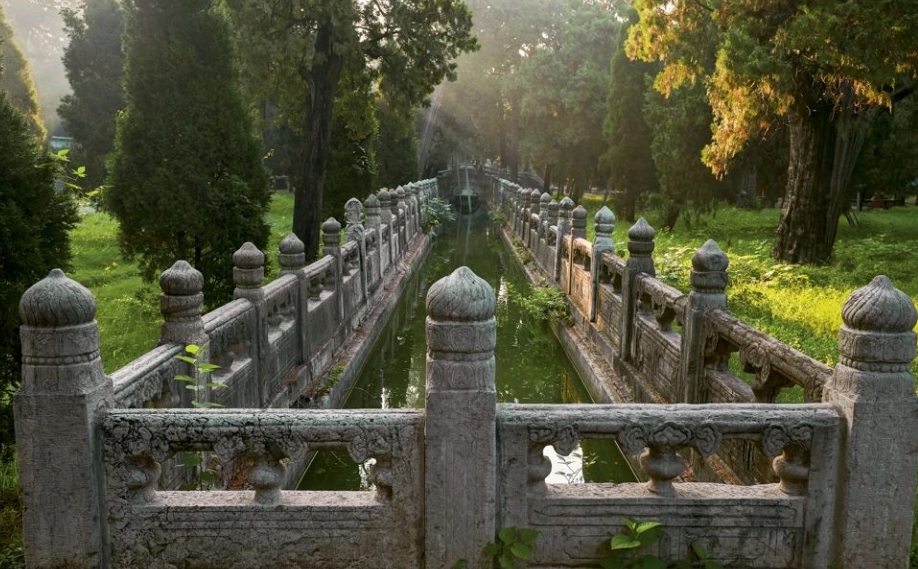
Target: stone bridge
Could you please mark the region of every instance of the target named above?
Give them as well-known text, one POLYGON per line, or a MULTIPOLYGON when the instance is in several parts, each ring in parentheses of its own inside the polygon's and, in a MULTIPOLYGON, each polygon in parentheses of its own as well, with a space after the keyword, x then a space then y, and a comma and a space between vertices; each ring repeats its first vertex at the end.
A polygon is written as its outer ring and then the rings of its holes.
POLYGON ((202 316, 201 276, 181 261, 162 276, 162 345, 109 377, 102 372, 93 295, 57 270, 28 290, 22 299, 23 387, 14 400, 23 497, 27 564, 29 568, 89 567, 376 567, 411 568, 492 567, 481 551, 502 526, 538 529, 531 567, 597 567, 602 543, 619 531, 625 516, 664 524, 655 554, 681 560, 696 543, 733 568, 906 568, 915 495, 917 402, 909 366, 915 355, 916 309, 884 276, 853 293, 843 308, 839 364, 832 370, 733 318, 726 309, 727 257, 710 241, 693 258, 692 289, 687 295, 653 278, 653 230, 643 221, 630 229, 627 260, 614 255, 611 211, 597 213, 595 240, 585 240, 586 210, 493 177, 478 190, 506 213, 508 233, 529 250, 542 275, 569 294, 574 323, 568 330, 600 369, 596 380, 608 403, 595 405, 497 405, 494 386, 495 300, 491 287, 464 267, 432 286, 427 296, 427 396, 424 410, 290 409, 308 393, 317 394, 324 369, 376 321, 386 290, 398 292, 392 278, 424 250, 423 203, 437 192, 437 181, 428 181, 372 196, 364 204, 349 202, 344 245, 338 221, 325 222, 324 258, 306 266, 301 243, 291 236, 280 245, 281 278, 262 287, 264 255, 249 245, 235 254, 236 301, 202 316), (584 439, 612 439, 639 464, 647 480, 640 483, 549 485, 545 446, 567 455, 584 439), (327 492, 285 490, 289 471, 311 451, 342 449, 356 462, 370 464, 371 491, 327 492), (208 344, 206 358, 221 366, 212 379, 229 387, 192 393, 174 378, 189 369, 175 358, 187 343, 208 344), (222 467, 222 485, 180 492, 182 455, 199 454, 222 467), (774 405, 776 392, 791 385, 803 385, 806 404, 774 405), (750 386, 731 371, 728 362, 734 353, 756 378, 750 386), (193 409, 191 395, 202 394, 226 409, 193 409))

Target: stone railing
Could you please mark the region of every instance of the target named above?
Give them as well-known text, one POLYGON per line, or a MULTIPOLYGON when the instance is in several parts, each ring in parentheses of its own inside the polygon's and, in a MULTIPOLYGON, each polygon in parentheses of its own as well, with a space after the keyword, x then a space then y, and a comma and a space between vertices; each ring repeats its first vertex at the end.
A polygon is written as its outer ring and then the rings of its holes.
MULTIPOLYGON (((781 389, 801 386, 806 403, 822 401, 822 388, 833 373, 829 367, 734 318, 727 310, 726 293, 728 259, 712 239, 705 243, 692 258, 691 291, 688 295, 656 279, 653 258, 655 230, 642 218, 628 230, 628 260, 617 256, 612 238, 615 216, 604 206, 595 216, 595 239, 591 242, 586 239, 586 210, 566 197, 559 203, 549 195, 494 178, 492 192, 515 238, 531 255, 542 275, 568 295, 577 328, 595 345, 615 372, 609 387, 611 401, 619 403, 773 403, 781 389), (733 369, 755 374, 749 383, 729 366, 733 353, 740 357, 733 369)), ((755 444, 731 440, 712 458, 696 457, 694 475, 700 479, 767 482, 776 480, 768 459, 755 444)))
MULTIPOLYGON (((843 306, 839 363, 822 384, 821 401, 787 406, 763 403, 568 405, 497 405, 495 386, 495 294, 489 285, 464 267, 434 284, 428 292, 426 406, 424 410, 125 409, 115 398, 116 384, 102 372, 94 300, 87 290, 57 271, 27 291, 22 300, 23 385, 14 402, 23 497, 27 568, 190 567, 381 567, 406 568, 493 567, 482 551, 500 527, 526 527, 540 531, 529 567, 597 566, 602 544, 619 531, 624 517, 661 522, 663 533, 653 552, 668 559, 684 559, 693 543, 704 547, 717 560, 732 567, 869 569, 907 565, 915 493, 918 405, 908 364, 915 358, 915 305, 883 276, 852 294, 843 306), (547 485, 546 447, 567 455, 585 439, 613 439, 628 453, 639 454, 646 483, 547 485), (286 465, 308 452, 338 450, 366 468, 367 491, 283 491, 286 465), (696 456, 708 457, 735 441, 761 449, 776 482, 743 486, 694 481, 683 475, 696 456), (165 467, 180 454, 196 453, 220 479, 188 491, 165 490, 165 467)), ((646 273, 633 273, 649 243, 636 241, 632 260, 604 263, 603 271, 621 306, 630 304, 620 290, 632 290, 641 337, 617 343, 639 353, 652 334, 677 351, 672 323, 682 314, 684 336, 694 300, 655 285, 646 273)), ((244 312, 248 301, 274 320, 267 338, 284 339, 285 303, 265 292, 265 301, 238 300, 225 308, 244 312)), ((199 335, 220 329, 233 319, 223 317, 189 322, 199 335)), ((559 244, 573 256, 578 245, 560 223, 559 244)), ((158 351, 136 367, 155 370, 170 352, 158 351)), ((317 302, 334 301, 343 284, 335 278, 336 289, 319 289, 317 302)), ((232 374, 258 367, 239 358, 232 374)), ((723 278, 719 275, 692 278, 696 286, 723 278)), ((299 268, 293 277, 307 282, 310 276, 299 268)), ((286 274, 274 288, 286 290, 286 274)))

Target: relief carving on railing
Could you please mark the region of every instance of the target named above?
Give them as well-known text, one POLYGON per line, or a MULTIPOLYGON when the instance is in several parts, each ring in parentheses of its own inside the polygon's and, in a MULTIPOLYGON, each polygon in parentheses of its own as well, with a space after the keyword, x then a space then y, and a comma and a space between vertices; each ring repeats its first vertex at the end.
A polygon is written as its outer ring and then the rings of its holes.
POLYGON ((570 455, 579 445, 579 437, 575 425, 567 425, 559 428, 541 427, 534 427, 529 430, 528 471, 527 477, 530 487, 538 491, 545 491, 545 478, 551 473, 552 463, 544 454, 544 447, 551 445, 558 454, 564 456, 570 455))

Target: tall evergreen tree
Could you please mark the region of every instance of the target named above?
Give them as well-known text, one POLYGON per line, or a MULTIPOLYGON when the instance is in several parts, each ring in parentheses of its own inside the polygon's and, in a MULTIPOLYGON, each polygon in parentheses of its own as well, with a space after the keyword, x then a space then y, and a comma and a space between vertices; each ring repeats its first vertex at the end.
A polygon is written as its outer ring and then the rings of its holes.
POLYGON ((6 92, 10 103, 23 114, 33 135, 43 140, 47 135, 46 129, 41 116, 38 100, 28 63, 13 37, 13 30, 7 22, 3 12, 2 5, 0 5, 0 64, 5 70, 0 79, 0 90, 6 92))
POLYGON ((205 300, 211 307, 232 297, 232 253, 246 240, 264 248, 269 231, 263 220, 270 196, 259 145, 251 133, 251 124, 237 87, 228 24, 210 0, 130 0, 125 3, 125 86, 126 108, 118 123, 115 150, 110 164, 109 186, 103 201, 120 222, 120 244, 126 257, 138 259, 144 278, 151 279, 178 259, 186 259, 205 275, 205 300))
POLYGON ((55 168, 53 162, 30 131, 29 123, 11 103, 7 95, 0 90, 0 445, 13 442, 11 406, 6 404, 19 383, 21 362, 20 357, 18 303, 26 288, 47 275, 49 270, 56 267, 67 269, 70 259, 69 232, 77 223, 77 213, 71 194, 54 190, 55 168))
POLYGON ((74 139, 75 144, 71 156, 73 161, 86 167, 86 176, 81 182, 85 189, 92 189, 101 185, 105 178, 105 158, 112 150, 114 142, 116 117, 124 102, 122 79, 124 60, 122 48, 123 16, 119 3, 114 0, 87 0, 82 14, 73 10, 65 10, 63 14, 66 32, 70 38, 63 60, 72 93, 63 98, 57 110, 66 130, 74 139))

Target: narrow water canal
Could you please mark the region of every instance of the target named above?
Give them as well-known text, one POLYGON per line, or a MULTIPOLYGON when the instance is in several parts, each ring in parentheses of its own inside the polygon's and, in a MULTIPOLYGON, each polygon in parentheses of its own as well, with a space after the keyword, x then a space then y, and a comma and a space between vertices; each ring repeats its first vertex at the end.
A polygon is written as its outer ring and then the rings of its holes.
MULTIPOLYGON (((348 408, 379 408, 424 407, 426 347, 425 339, 426 297, 428 287, 460 266, 466 265, 493 287, 497 295, 496 385, 499 403, 590 403, 591 399, 578 374, 546 323, 537 321, 521 308, 518 298, 531 290, 525 277, 486 215, 478 213, 442 227, 426 262, 415 275, 344 404, 348 408)), ((547 451, 554 464, 549 483, 610 482, 634 481, 634 475, 612 441, 589 440, 567 457, 553 456, 550 447, 547 451)), ((366 465, 355 465, 345 453, 319 452, 298 485, 300 490, 355 490, 367 488, 366 465)))

